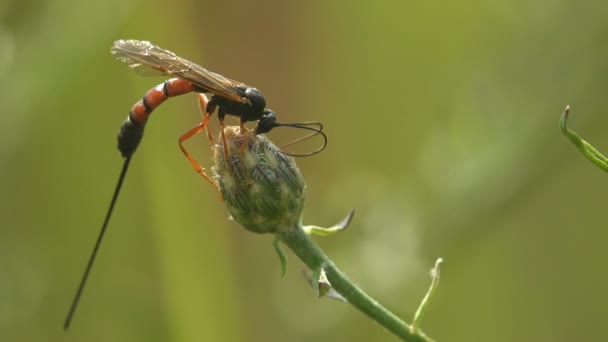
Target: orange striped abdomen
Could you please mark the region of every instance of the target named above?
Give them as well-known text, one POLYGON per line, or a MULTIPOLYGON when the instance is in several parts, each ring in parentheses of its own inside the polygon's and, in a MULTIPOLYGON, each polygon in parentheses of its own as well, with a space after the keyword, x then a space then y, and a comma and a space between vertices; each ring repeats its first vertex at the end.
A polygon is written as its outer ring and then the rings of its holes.
POLYGON ((174 78, 166 81, 149 90, 131 109, 127 118, 121 127, 118 136, 118 148, 124 157, 130 157, 136 150, 143 136, 143 131, 146 123, 152 111, 170 97, 182 95, 194 91, 193 85, 188 81, 178 78, 174 78))

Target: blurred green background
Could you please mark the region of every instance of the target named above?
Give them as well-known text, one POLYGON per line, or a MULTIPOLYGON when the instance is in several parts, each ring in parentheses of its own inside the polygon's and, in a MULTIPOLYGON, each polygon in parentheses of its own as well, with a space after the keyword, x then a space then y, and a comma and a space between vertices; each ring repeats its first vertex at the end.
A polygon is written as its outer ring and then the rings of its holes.
MULTIPOLYGON (((109 55, 111 43, 120 38, 147 39, 228 77, 260 88, 282 121, 322 120, 331 143, 321 155, 298 160, 308 184, 305 222, 331 226, 355 206, 358 212, 349 231, 318 241, 327 254, 367 292, 409 321, 429 282, 428 272, 437 256, 445 259, 441 284, 421 327, 437 341, 605 341, 604 320, 608 312, 605 199, 608 176, 583 158, 558 131, 558 119, 566 103, 573 106, 571 126, 601 150, 607 151, 608 5, 602 2, 497 0, 455 1, 199 1, 67 0, 41 1, 1 0, 0 11, 0 341, 392 341, 396 339, 348 305, 315 298, 299 272, 303 265, 291 254, 287 278, 280 279, 279 263, 271 245, 272 237, 250 234, 227 219, 227 211, 210 185, 197 175, 177 147, 177 137, 199 121, 195 95, 173 99, 155 111, 134 161, 71 331, 64 333, 61 326, 109 202, 122 161, 116 149, 116 133, 133 103, 163 78, 142 78, 109 55)), ((202 165, 211 166, 209 142, 201 135, 186 144, 202 165)))

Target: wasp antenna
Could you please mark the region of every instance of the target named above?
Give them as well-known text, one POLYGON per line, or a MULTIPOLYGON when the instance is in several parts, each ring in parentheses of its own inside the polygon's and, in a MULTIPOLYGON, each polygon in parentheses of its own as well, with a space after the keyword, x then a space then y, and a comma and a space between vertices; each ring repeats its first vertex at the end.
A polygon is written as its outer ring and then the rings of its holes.
POLYGON ((69 328, 78 305, 79 301, 84 289, 86 283, 105 233, 116 202, 126 175, 131 158, 131 155, 125 158, 122 168, 109 208, 107 212, 101 229, 98 236, 91 255, 89 259, 78 288, 72 302, 63 327, 66 332, 69 328))
POLYGON ((311 121, 312 122, 292 123, 276 123, 275 127, 283 126, 302 129, 313 131, 313 133, 307 135, 300 138, 294 140, 282 146, 281 147, 281 152, 286 155, 294 157, 305 157, 315 155, 319 153, 324 150, 327 145, 328 139, 326 135, 323 131, 323 126, 321 122, 311 121), (284 151, 283 149, 305 140, 309 139, 320 134, 323 139, 323 143, 320 147, 315 150, 308 153, 301 154, 289 153, 284 151), (315 126, 318 128, 311 127, 309 126, 315 126))

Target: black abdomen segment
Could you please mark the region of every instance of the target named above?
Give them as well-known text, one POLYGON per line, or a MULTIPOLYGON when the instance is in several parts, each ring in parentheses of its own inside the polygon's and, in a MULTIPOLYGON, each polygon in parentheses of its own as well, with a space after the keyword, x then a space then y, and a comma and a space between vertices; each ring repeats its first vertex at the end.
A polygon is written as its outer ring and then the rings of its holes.
POLYGON ((136 150, 143 136, 144 127, 151 112, 170 97, 182 95, 194 91, 193 85, 188 81, 178 78, 174 78, 168 80, 149 90, 140 101, 137 102, 131 109, 127 118, 121 127, 118 136, 118 148, 124 158, 130 157, 136 150))

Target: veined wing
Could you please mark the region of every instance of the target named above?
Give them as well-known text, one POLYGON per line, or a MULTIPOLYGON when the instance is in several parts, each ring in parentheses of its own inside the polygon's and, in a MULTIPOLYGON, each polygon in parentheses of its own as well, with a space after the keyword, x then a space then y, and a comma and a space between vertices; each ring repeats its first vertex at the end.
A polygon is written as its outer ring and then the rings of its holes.
POLYGON ((163 49, 147 41, 133 40, 116 40, 111 49, 111 53, 120 61, 127 64, 133 70, 145 76, 153 74, 160 75, 174 76, 188 80, 197 86, 216 95, 230 99, 237 102, 247 102, 236 86, 242 85, 242 83, 234 81, 216 73, 209 71, 203 67, 178 56, 174 53, 168 50, 163 49))

